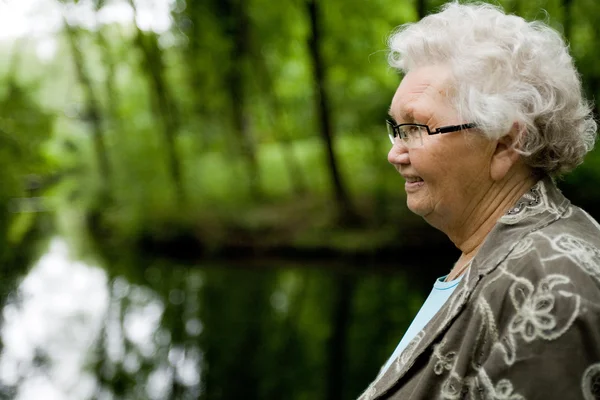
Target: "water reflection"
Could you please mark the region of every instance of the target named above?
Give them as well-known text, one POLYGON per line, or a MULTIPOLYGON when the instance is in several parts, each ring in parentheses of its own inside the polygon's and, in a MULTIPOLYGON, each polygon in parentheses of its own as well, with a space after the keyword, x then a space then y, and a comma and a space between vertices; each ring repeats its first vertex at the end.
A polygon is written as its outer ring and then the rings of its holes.
MULTIPOLYGON (((199 394, 202 353, 197 346, 181 345, 172 343, 170 332, 160 326, 166 306, 160 296, 149 288, 132 284, 122 277, 111 280, 103 269, 70 258, 67 243, 61 239, 53 239, 48 250, 33 267, 4 307, 1 334, 3 349, 0 359, 0 379, 3 395, 18 399, 108 399, 126 397, 157 399, 170 398, 175 386, 183 397, 195 397, 199 394), (114 385, 119 381, 131 382, 126 385, 114 385)), ((190 318, 184 325, 189 336, 199 335, 204 327, 198 318, 190 318)), ((178 288, 172 290, 168 298, 173 304, 182 304, 186 294, 178 288)))
POLYGON ((234 400, 241 399, 315 399, 356 398, 368 383, 377 369, 397 344, 397 339, 416 310, 407 309, 407 304, 419 307, 423 299, 416 296, 412 282, 399 275, 371 273, 368 268, 352 271, 325 264, 305 264, 311 268, 286 265, 275 259, 273 268, 263 268, 257 263, 227 263, 203 261, 193 265, 186 265, 145 254, 134 254, 125 246, 96 256, 102 266, 74 260, 65 241, 57 237, 15 289, 3 310, 4 323, 0 330, 3 350, 0 356, 0 398, 45 400, 172 399, 234 400))

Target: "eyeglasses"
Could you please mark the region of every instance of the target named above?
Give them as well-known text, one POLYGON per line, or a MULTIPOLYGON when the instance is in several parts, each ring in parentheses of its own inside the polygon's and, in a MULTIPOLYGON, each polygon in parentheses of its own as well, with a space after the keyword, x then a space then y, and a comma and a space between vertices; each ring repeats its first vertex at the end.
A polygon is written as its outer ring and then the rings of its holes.
POLYGON ((478 125, 471 123, 456 125, 446 126, 435 129, 432 133, 428 125, 418 124, 412 123, 398 124, 394 121, 390 119, 386 119, 387 132, 392 144, 396 143, 396 138, 399 137, 403 140, 408 147, 423 146, 423 133, 430 135, 453 132, 474 128, 478 125))

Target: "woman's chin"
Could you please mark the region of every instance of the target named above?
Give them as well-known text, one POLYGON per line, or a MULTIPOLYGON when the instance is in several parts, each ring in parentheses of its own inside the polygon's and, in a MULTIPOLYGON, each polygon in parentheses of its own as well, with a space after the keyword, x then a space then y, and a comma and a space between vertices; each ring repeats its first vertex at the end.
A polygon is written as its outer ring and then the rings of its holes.
POLYGON ((415 214, 423 217, 427 215, 428 215, 431 210, 431 207, 425 202, 419 199, 412 199, 410 198, 414 196, 408 196, 407 201, 407 206, 409 210, 415 214))

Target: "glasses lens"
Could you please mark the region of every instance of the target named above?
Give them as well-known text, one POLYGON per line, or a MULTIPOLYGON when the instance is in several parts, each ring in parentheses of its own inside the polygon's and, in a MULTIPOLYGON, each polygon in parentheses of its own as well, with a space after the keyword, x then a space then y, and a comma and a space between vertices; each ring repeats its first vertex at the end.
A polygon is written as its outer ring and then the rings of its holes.
POLYGON ((388 136, 392 144, 396 143, 395 142, 395 134, 394 130, 392 126, 389 122, 386 122, 386 125, 388 136))
POLYGON ((412 147, 423 146, 423 141, 422 137, 425 130, 425 128, 417 125, 406 125, 399 127, 402 131, 402 135, 407 145, 412 147))

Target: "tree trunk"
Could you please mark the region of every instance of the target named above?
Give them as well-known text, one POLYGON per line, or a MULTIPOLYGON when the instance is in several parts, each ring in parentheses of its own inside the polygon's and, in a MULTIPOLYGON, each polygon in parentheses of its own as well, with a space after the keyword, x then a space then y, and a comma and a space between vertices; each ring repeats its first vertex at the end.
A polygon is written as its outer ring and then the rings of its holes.
POLYGON ((99 102, 98 101, 90 78, 85 69, 83 55, 79 45, 77 30, 73 27, 64 18, 67 40, 71 50, 77 76, 80 83, 83 89, 86 100, 85 109, 86 107, 85 116, 92 126, 94 146, 98 161, 100 176, 100 180, 102 184, 102 192, 105 193, 108 188, 110 180, 110 168, 105 144, 102 124, 103 120, 99 102))
MULTIPOLYGON (((185 203, 186 197, 182 179, 182 174, 177 152, 176 147, 176 135, 179 128, 179 121, 177 115, 177 111, 165 79, 162 53, 158 45, 156 35, 152 33, 146 34, 135 24, 136 33, 135 42, 143 56, 143 68, 148 76, 154 96, 154 106, 160 117, 162 125, 163 136, 166 146, 168 170, 175 189, 176 199, 180 204, 185 203)), ((130 5, 134 11, 134 19, 137 13, 133 0, 129 0, 130 5)))
POLYGON ((110 47, 102 30, 102 28, 99 28, 96 34, 96 40, 101 51, 104 64, 106 68, 105 84, 105 88, 108 101, 107 108, 110 123, 112 127, 119 127, 120 118, 118 110, 118 103, 117 92, 114 85, 115 79, 115 62, 111 52, 110 47))
POLYGON ((311 34, 308 41, 310 55, 313 69, 315 92, 315 108, 319 123, 319 131, 322 139, 325 145, 326 153, 326 159, 334 192, 334 197, 339 210, 342 222, 347 223, 356 221, 356 216, 348 195, 341 175, 338 169, 338 165, 334 148, 334 134, 329 100, 326 88, 325 66, 320 47, 321 35, 319 15, 319 11, 315 0, 308 0, 307 4, 311 28, 311 34))
POLYGON ((348 337, 350 314, 355 285, 354 277, 347 274, 341 274, 334 283, 336 287, 334 293, 332 315, 331 314, 332 326, 332 331, 328 340, 327 339, 325 354, 327 354, 326 391, 326 400, 340 400, 344 398, 342 389, 344 385, 346 358, 347 341, 348 337))
POLYGON ((231 52, 232 64, 229 71, 228 86, 232 108, 234 129, 241 146, 242 154, 248 167, 249 189, 254 198, 262 198, 260 179, 259 166, 256 153, 256 145, 250 130, 249 116, 247 110, 246 73, 245 69, 249 60, 249 33, 250 23, 247 12, 246 0, 231 0, 226 2, 226 14, 231 15, 233 23, 228 26, 228 33, 233 40, 233 48, 231 52))
POLYGON ((274 116, 271 119, 273 127, 277 133, 276 137, 279 142, 284 161, 292 187, 293 192, 297 195, 305 194, 307 185, 299 162, 295 155, 291 139, 286 131, 287 129, 285 122, 285 113, 276 95, 272 76, 265 59, 264 56, 254 49, 252 53, 258 55, 254 59, 261 87, 274 116))
POLYGON ((15 40, 13 45, 11 49, 10 60, 8 64, 8 70, 6 76, 6 82, 17 82, 16 75, 21 65, 21 62, 23 58, 23 50, 28 39, 27 37, 20 37, 15 40))
POLYGON ((507 4, 505 8, 509 13, 517 15, 521 15, 521 13, 520 0, 510 0, 508 4, 507 4))
MULTIPOLYGON (((307 193, 307 184, 302 170, 293 148, 293 141, 288 137, 283 138, 279 137, 279 141, 284 162, 286 166, 293 191, 296 195, 301 195, 307 193)), ((278 131, 283 128, 280 128, 287 125, 284 122, 284 116, 280 107, 276 100, 274 100, 274 105, 273 109, 276 116, 274 120, 274 125, 278 131)))
POLYGON ((97 17, 98 13, 105 4, 105 0, 94 0, 93 3, 96 15, 96 23, 98 27, 95 38, 101 53, 102 60, 106 69, 105 84, 105 88, 108 101, 107 104, 107 112, 108 116, 107 121, 110 127, 118 128, 119 121, 117 92, 114 85, 115 79, 115 60, 111 52, 110 44, 105 35, 102 24, 97 17))
MULTIPOLYGON (((205 129, 207 122, 215 119, 207 105, 207 98, 212 94, 208 82, 210 77, 206 69, 206 59, 199 54, 207 54, 212 52, 211 44, 213 31, 206 28, 206 20, 211 20, 215 18, 211 8, 210 1, 186 1, 185 9, 180 13, 173 14, 175 21, 186 37, 186 45, 183 54, 187 66, 185 73, 189 86, 195 89, 190 94, 193 103, 190 108, 191 114, 189 122, 191 126, 198 126, 197 133, 200 151, 209 151, 212 143, 210 129, 205 129)), ((196 184, 201 183, 196 180, 196 184)))
POLYGON ((426 16, 427 12, 427 1, 425 0, 417 0, 416 4, 417 16, 418 20, 420 20, 426 16))
POLYGON ((563 33, 566 40, 570 43, 572 36, 572 10, 573 0, 562 0, 562 7, 564 11, 563 20, 563 29, 564 29, 563 33))

